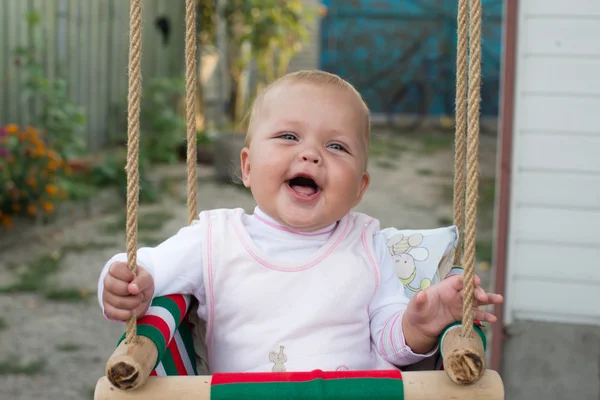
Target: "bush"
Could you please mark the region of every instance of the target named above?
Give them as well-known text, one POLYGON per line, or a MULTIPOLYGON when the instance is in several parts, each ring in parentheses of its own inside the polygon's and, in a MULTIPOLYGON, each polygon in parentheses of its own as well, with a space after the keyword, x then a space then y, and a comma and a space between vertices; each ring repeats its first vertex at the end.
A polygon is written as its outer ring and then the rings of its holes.
POLYGON ((23 129, 15 124, 10 124, 0 128, 0 223, 8 228, 12 227, 12 217, 19 215, 34 217, 38 215, 47 215, 54 213, 56 201, 66 198, 67 194, 60 182, 64 176, 70 174, 70 170, 58 152, 48 146, 45 133, 33 127, 29 126, 23 129))

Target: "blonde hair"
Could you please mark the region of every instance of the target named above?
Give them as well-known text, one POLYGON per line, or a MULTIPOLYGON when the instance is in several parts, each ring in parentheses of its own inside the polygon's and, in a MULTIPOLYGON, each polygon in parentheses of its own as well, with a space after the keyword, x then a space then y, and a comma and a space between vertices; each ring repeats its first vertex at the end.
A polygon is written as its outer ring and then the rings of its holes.
POLYGON ((370 110, 361 95, 352 84, 337 75, 327 72, 319 70, 303 70, 295 72, 289 73, 283 76, 269 85, 257 95, 247 117, 248 119, 245 141, 246 146, 250 145, 253 129, 258 111, 267 93, 276 86, 286 83, 307 83, 324 86, 329 85, 335 86, 347 91, 356 97, 359 101, 364 110, 366 123, 364 141, 366 154, 368 155, 371 132, 370 110))

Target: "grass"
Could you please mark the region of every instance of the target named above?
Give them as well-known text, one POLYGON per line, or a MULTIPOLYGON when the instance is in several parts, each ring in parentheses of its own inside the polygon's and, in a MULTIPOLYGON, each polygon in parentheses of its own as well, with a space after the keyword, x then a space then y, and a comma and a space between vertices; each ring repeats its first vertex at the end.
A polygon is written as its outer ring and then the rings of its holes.
MULTIPOLYGON (((477 214, 478 220, 478 232, 487 231, 493 229, 493 224, 495 200, 495 179, 492 177, 480 177, 479 182, 479 193, 477 214)), ((493 255, 493 244, 491 240, 482 240, 476 241, 476 256, 479 261, 484 262, 491 263, 493 255)), ((453 201, 453 185, 447 184, 442 187, 442 194, 444 201, 451 204, 453 201)), ((438 218, 438 223, 443 226, 451 225, 455 223, 452 218, 444 217, 438 218)))
POLYGON ((476 255, 478 260, 484 262, 491 263, 493 254, 493 244, 491 240, 480 240, 476 242, 476 255))
POLYGON ((446 217, 441 217, 439 218, 438 219, 438 225, 443 226, 449 226, 454 224, 454 222, 452 218, 446 217))
POLYGON ((31 263, 24 265, 18 276, 17 281, 10 285, 0 287, 0 293, 23 292, 37 292, 42 290, 46 285, 49 277, 60 269, 60 265, 63 255, 59 252, 55 252, 55 253, 43 256, 31 263))
POLYGON ((401 142, 395 138, 391 137, 379 136, 373 136, 371 140, 370 147, 370 154, 374 156, 393 159, 397 159, 405 152, 411 149, 406 144, 401 142))
POLYGON ((423 133, 417 137, 418 141, 417 150, 419 153, 428 155, 434 153, 438 151, 452 149, 454 145, 454 135, 450 134, 428 133, 423 133))
POLYGON ((55 346, 55 350, 62 352, 75 352, 80 350, 84 347, 83 346, 78 344, 72 343, 63 343, 65 344, 60 344, 55 346))
MULTIPOLYGON (((141 232, 149 232, 147 231, 155 232, 162 229, 163 225, 173 217, 172 213, 162 210, 140 213, 138 220, 138 231, 141 232)), ((126 227, 126 215, 122 212, 115 221, 107 224, 104 228, 106 233, 110 233, 113 234, 123 232, 126 227)))
POLYGON ((68 302, 77 302, 94 296, 94 293, 86 289, 79 288, 75 287, 68 287, 66 288, 49 288, 45 290, 44 294, 47 299, 55 301, 68 302))
POLYGON ((396 168, 396 164, 395 164, 391 161, 383 159, 384 160, 378 160, 376 161, 376 165, 384 169, 392 169, 396 168))
POLYGON ((58 289, 51 287, 49 281, 51 276, 60 270, 62 262, 67 255, 71 253, 79 253, 89 249, 95 249, 106 248, 114 245, 113 243, 101 242, 89 242, 85 243, 70 243, 65 245, 58 251, 44 255, 33 261, 28 263, 19 265, 17 264, 10 265, 10 270, 17 275, 14 283, 0 287, 0 293, 11 293, 20 292, 39 293, 44 294, 47 299, 60 301, 75 301, 89 296, 90 294, 81 289, 65 288, 67 289, 58 289))
POLYGON ((44 371, 48 362, 44 359, 38 359, 34 361, 27 363, 21 363, 16 357, 12 357, 2 361, 0 361, 0 375, 27 375, 29 376, 38 374, 44 371))

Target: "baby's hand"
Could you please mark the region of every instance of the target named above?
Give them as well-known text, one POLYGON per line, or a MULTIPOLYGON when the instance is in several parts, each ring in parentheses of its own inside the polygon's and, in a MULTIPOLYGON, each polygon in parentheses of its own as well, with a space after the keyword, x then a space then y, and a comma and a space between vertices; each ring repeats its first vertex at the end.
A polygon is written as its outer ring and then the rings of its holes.
POLYGON ((137 275, 134 280, 134 275, 128 268, 126 263, 122 262, 115 262, 110 266, 107 274, 104 279, 104 289, 102 295, 103 306, 106 317, 116 320, 127 321, 132 315, 141 316, 145 314, 148 309, 154 293, 154 284, 152 276, 142 267, 137 266, 137 275))
MULTIPOLYGON (((437 337, 446 326, 462 319, 463 305, 464 279, 463 275, 455 275, 441 281, 414 296, 411 300, 405 314, 406 322, 427 337, 432 338, 437 337)), ((495 322, 496 318, 492 313, 477 308, 480 306, 501 304, 504 300, 500 294, 488 293, 480 286, 480 278, 475 275, 474 280, 473 307, 474 319, 490 322, 495 322)))

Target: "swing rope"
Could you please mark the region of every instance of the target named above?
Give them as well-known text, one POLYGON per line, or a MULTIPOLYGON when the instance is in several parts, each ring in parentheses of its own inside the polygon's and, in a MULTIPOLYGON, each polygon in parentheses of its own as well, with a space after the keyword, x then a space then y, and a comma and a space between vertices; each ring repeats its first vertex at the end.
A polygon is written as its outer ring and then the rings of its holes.
POLYGON ((454 219, 460 234, 464 236, 464 243, 460 243, 456 250, 455 265, 460 265, 464 253, 464 287, 463 310, 461 333, 462 337, 471 337, 473 333, 474 274, 479 173, 478 157, 479 145, 480 92, 481 60, 481 19, 482 7, 481 0, 471 0, 469 5, 469 0, 459 0, 457 21, 458 25, 456 97, 455 181, 454 186, 454 219))
MULTIPOLYGON (((139 192, 139 148, 140 136, 139 121, 142 78, 141 73, 142 38, 142 0, 130 0, 129 74, 128 113, 128 145, 126 170, 127 174, 127 206, 126 235, 128 268, 135 276, 137 272, 137 232, 139 192)), ((187 156, 188 220, 190 225, 197 216, 197 172, 196 168, 197 150, 195 113, 196 61, 196 25, 195 0, 186 0, 186 32, 185 49, 186 71, 186 113, 187 135, 187 156)), ((136 339, 136 327, 137 317, 133 315, 127 320, 125 343, 134 343, 136 339)))
MULTIPOLYGON (((126 170, 127 174, 127 197, 126 220, 126 237, 128 268, 135 276, 137 272, 137 242, 139 186, 139 123, 141 88, 141 82, 142 28, 142 5, 141 0, 130 0, 129 68, 128 91, 128 133, 126 170)), ((127 322, 126 329, 126 343, 133 343, 136 339, 136 316, 132 315, 127 322)))
POLYGON ((195 0, 186 0, 186 30, 185 49, 186 71, 186 112, 187 134, 187 183, 188 223, 191 224, 197 217, 197 170, 196 166, 197 154, 196 121, 195 111, 196 105, 195 88, 196 90, 196 58, 197 54, 196 41, 196 23, 195 0))

